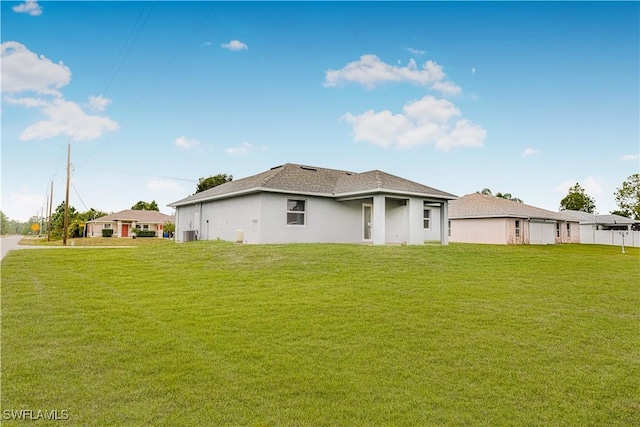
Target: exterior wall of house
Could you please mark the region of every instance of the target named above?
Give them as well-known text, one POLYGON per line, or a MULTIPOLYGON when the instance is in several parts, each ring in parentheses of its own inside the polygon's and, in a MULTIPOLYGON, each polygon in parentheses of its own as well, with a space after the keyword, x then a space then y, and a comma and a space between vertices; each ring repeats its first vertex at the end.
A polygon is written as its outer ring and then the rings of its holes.
POLYGON ((325 242, 344 243, 359 243, 363 241, 363 234, 362 203, 370 200, 357 200, 340 202, 332 199, 302 195, 298 196, 272 193, 262 193, 262 214, 261 243, 321 243, 325 242), (305 225, 287 225, 287 199, 305 200, 305 225))
POLYGON ((580 243, 580 232, 581 234, 579 223, 575 222, 559 221, 560 227, 560 237, 558 237, 556 232, 555 243, 580 243))
POLYGON ((507 244, 506 232, 507 228, 507 218, 478 218, 476 219, 451 219, 451 234, 448 241, 454 242, 477 243, 500 244, 507 244))
POLYGON ((196 230, 198 240, 214 240, 218 239, 236 242, 236 230, 243 230, 244 234, 243 241, 247 243, 260 243, 260 216, 262 195, 257 194, 240 197, 220 200, 179 207, 176 211, 176 224, 175 239, 178 243, 184 240, 184 231, 196 230))
POLYGON ((435 207, 429 207, 431 210, 431 216, 430 225, 429 229, 424 229, 423 225, 423 241, 440 241, 440 235, 441 213, 441 208, 433 206, 435 207))
POLYGON ((510 218, 505 218, 506 234, 506 244, 512 245, 517 244, 530 244, 530 229, 528 221, 526 219, 510 218))
POLYGON ((407 243, 409 236, 409 202, 405 199, 395 199, 387 198, 385 204, 385 243, 407 243))

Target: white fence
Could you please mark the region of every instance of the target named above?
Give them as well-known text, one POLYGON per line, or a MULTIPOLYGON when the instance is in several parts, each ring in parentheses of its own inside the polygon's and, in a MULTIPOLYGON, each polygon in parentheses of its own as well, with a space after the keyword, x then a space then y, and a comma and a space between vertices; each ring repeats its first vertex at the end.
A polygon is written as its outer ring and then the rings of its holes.
MULTIPOLYGON (((580 237, 580 243, 610 245, 621 246, 623 237, 618 230, 581 230, 580 237)), ((624 242, 625 246, 629 246, 640 247, 640 231, 629 231, 624 237, 624 242)))

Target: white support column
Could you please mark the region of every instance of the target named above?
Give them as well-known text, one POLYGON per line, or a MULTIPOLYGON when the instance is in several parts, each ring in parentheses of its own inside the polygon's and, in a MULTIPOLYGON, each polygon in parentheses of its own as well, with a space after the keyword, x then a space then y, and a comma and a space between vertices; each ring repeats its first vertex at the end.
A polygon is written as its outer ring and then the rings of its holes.
POLYGON ((386 214, 385 195, 377 195, 373 197, 373 221, 372 240, 374 245, 383 245, 386 243, 385 239, 386 233, 385 227, 386 219, 386 214))
POLYGON ((408 202, 409 213, 408 218, 409 223, 408 226, 408 240, 407 244, 412 245, 423 245, 424 243, 424 202, 422 199, 414 198, 409 198, 407 202, 408 202))
POLYGON ((122 235, 122 221, 117 221, 117 237, 121 237, 122 235))
POLYGON ((441 245, 449 245, 448 226, 448 201, 445 201, 440 204, 441 209, 440 210, 440 237, 441 245))

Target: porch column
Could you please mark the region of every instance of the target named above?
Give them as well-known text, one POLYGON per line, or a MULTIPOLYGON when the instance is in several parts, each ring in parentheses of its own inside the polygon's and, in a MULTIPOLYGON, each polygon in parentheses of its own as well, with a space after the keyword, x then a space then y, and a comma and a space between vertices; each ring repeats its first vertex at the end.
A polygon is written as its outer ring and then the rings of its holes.
POLYGON ((448 201, 445 201, 440 204, 441 209, 440 210, 440 237, 441 245, 449 245, 448 226, 448 201))
POLYGON ((117 237, 121 237, 122 235, 122 223, 121 221, 117 221, 117 237))
POLYGON ((424 245, 424 202, 422 199, 412 198, 408 198, 408 208, 409 212, 408 219, 408 239, 407 244, 412 245, 424 245))
POLYGON ((386 233, 385 226, 386 220, 385 213, 386 215, 385 196, 383 195, 375 195, 373 198, 373 216, 372 239, 374 245, 384 245, 386 242, 386 233))

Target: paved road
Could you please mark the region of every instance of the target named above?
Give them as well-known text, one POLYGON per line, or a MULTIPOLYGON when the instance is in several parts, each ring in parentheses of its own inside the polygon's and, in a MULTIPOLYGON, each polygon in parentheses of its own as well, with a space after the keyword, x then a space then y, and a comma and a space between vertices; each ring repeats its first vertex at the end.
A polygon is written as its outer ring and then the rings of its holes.
POLYGON ((19 245, 20 240, 24 238, 24 236, 9 236, 0 238, 0 249, 1 255, 0 260, 4 258, 11 250, 36 249, 80 249, 87 248, 85 249, 108 248, 124 248, 126 249, 135 248, 135 246, 64 246, 49 246, 27 245, 19 245))
POLYGON ((12 236, 2 237, 0 240, 0 249, 1 255, 0 260, 4 258, 11 250, 21 249, 50 249, 53 247, 41 246, 19 245, 18 243, 24 236, 12 236))

